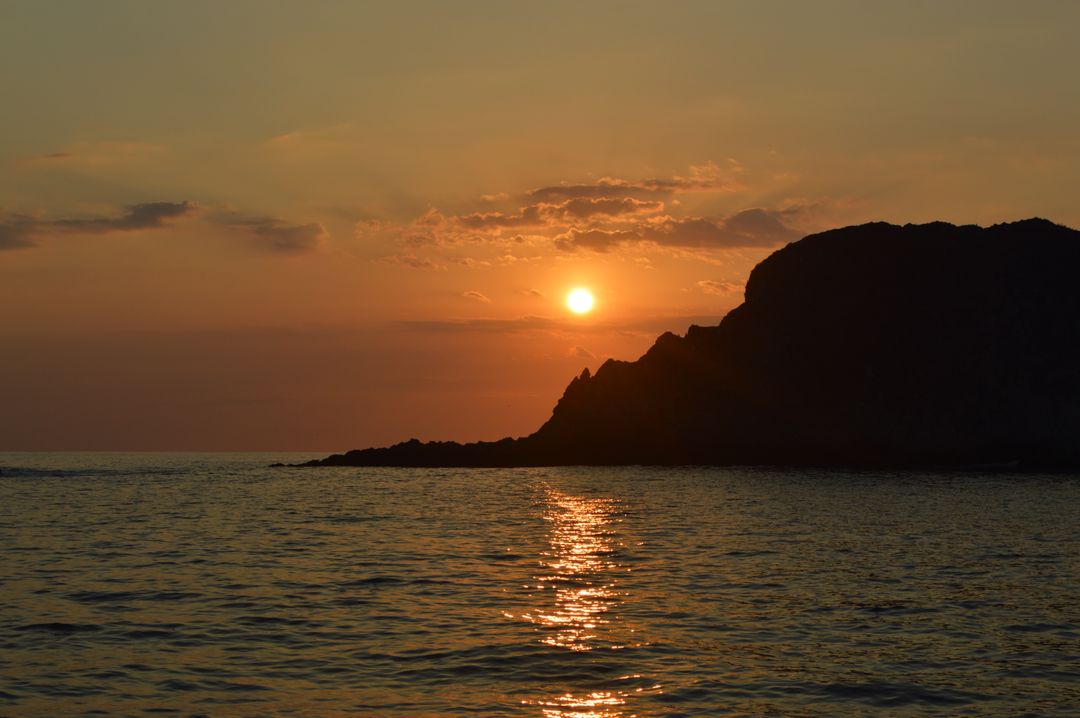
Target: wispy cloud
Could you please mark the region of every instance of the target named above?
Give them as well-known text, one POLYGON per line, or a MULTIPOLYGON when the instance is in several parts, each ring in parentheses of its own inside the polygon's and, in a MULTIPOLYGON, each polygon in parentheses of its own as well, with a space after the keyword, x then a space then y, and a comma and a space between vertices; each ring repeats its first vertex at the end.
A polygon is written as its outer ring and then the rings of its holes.
POLYGON ((667 216, 649 218, 633 225, 610 229, 593 227, 584 229, 573 228, 555 238, 555 245, 565 251, 584 249, 600 252, 606 252, 621 245, 648 242, 663 246, 704 249, 771 247, 798 239, 800 233, 782 222, 783 212, 753 207, 725 218, 687 217, 679 218, 667 216))
MULTIPOLYGON (((515 213, 493 212, 482 212, 441 219, 439 223, 445 228, 449 225, 456 225, 455 229, 467 231, 499 233, 502 229, 540 228, 564 225, 569 222, 599 218, 612 218, 652 214, 663 210, 664 202, 623 197, 619 198, 575 198, 556 203, 541 203, 526 205, 515 213)), ((428 214, 428 226, 432 226, 433 215, 428 214)))
POLYGON ((689 192, 730 192, 743 189, 742 185, 735 180, 734 175, 740 168, 734 165, 726 172, 718 164, 711 162, 691 167, 689 176, 676 176, 669 178, 653 178, 641 180, 628 180, 619 178, 605 177, 590 183, 567 183, 536 188, 527 192, 528 196, 536 200, 549 201, 560 199, 590 198, 653 197, 689 192))
POLYGON ((168 148, 164 145, 137 141, 99 141, 97 142, 78 142, 62 149, 24 157, 17 160, 17 164, 27 168, 55 169, 78 166, 107 166, 145 161, 160 157, 168 148))
POLYGON ((744 285, 736 283, 720 280, 701 280, 697 282, 697 286, 703 293, 716 296, 728 296, 744 289, 744 285))
POLYGON ((278 220, 271 220, 254 226, 252 230, 259 244, 266 249, 279 252, 296 253, 306 252, 314 250, 329 236, 322 224, 316 223, 297 225, 288 224, 278 220))
POLYGON ((483 303, 491 304, 491 300, 487 296, 476 290, 470 290, 463 292, 462 296, 469 299, 483 303))
POLYGON ((50 223, 51 229, 72 233, 95 234, 165 227, 166 221, 189 215, 196 211, 196 206, 189 201, 182 202, 155 202, 131 205, 125 214, 117 218, 71 219, 54 220, 50 223))
POLYGON ((153 202, 130 205, 125 213, 118 217, 106 218, 69 218, 48 220, 19 214, 8 215, 0 218, 0 249, 14 249, 34 246, 36 237, 60 234, 85 235, 98 235, 120 232, 163 228, 173 220, 194 214, 198 208, 193 202, 153 202))
POLYGON ((334 149, 350 142, 356 127, 350 123, 342 123, 326 127, 298 129, 282 133, 266 140, 265 147, 276 150, 334 149))
MULTIPOLYGON (((200 207, 192 201, 172 202, 161 201, 129 205, 123 214, 113 217, 47 219, 23 214, 0 214, 0 250, 25 248, 35 246, 38 238, 57 235, 102 235, 114 233, 161 229, 170 226, 176 221, 200 213, 200 207)), ((254 246, 269 251, 287 254, 309 252, 321 245, 329 237, 326 229, 319 223, 298 224, 271 217, 252 217, 229 211, 204 216, 205 220, 217 225, 244 230, 251 236, 254 246)))
POLYGON ((383 258, 383 261, 399 266, 411 269, 426 270, 443 271, 447 269, 446 265, 438 263, 430 259, 418 257, 412 254, 406 254, 402 255, 391 255, 383 258))
POLYGON ((233 213, 223 213, 215 216, 213 221, 221 225, 248 230, 253 238, 255 246, 268 251, 289 254, 299 254, 313 251, 326 241, 329 235, 322 223, 293 224, 274 217, 249 217, 233 213))
POLYGON ((365 221, 357 226, 356 236, 365 241, 375 238, 396 240, 402 249, 397 263, 422 269, 450 264, 479 268, 516 261, 519 247, 529 247, 530 254, 544 254, 544 249, 565 255, 579 251, 608 252, 640 245, 649 251, 665 248, 684 253, 691 250, 705 262, 712 250, 774 247, 800 238, 811 203, 791 201, 768 207, 750 207, 724 215, 699 215, 683 211, 684 205, 675 194, 729 192, 742 187, 735 177, 743 168, 732 159, 725 167, 712 162, 692 167, 688 175, 638 180, 608 177, 587 183, 565 183, 540 187, 515 195, 503 192, 482 196, 482 202, 517 200, 517 207, 494 209, 478 207, 478 211, 447 215, 433 206, 410 222, 365 221), (467 259, 460 256, 466 246, 487 246, 501 253, 502 260, 491 257, 477 258, 474 250, 467 259))

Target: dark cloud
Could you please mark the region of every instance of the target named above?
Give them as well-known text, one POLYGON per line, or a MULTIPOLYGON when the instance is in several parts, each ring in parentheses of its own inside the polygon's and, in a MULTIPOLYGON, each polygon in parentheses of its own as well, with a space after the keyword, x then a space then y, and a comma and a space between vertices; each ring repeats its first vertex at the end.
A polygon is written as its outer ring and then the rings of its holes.
POLYGON ((752 247, 757 246, 767 247, 792 241, 799 238, 800 233, 786 225, 781 219, 796 215, 797 209, 771 210, 759 208, 752 208, 740 212, 727 218, 723 224, 723 231, 730 236, 732 242, 741 241, 745 242, 742 246, 752 247))
MULTIPOLYGON (((807 225, 808 204, 793 201, 770 208, 749 208, 725 217, 683 215, 683 204, 675 195, 682 193, 730 191, 743 188, 733 179, 742 168, 733 159, 723 168, 713 162, 691 168, 687 176, 633 180, 607 177, 588 183, 548 185, 517 196, 518 204, 447 216, 434 207, 408 223, 381 223, 375 230, 396 238, 403 252, 413 260, 399 260, 407 266, 432 269, 433 259, 422 259, 431 248, 456 251, 469 245, 489 243, 505 251, 513 241, 533 247, 552 247, 561 252, 584 250, 606 252, 643 244, 651 248, 668 248, 684 255, 689 251, 776 247, 797 239, 803 234, 794 228, 807 225)), ((446 260, 473 268, 515 262, 515 256, 506 254, 500 259, 479 260, 468 257, 446 260)), ((510 199, 505 194, 484 199, 510 199)))
POLYGON ((7 216, 0 224, 0 250, 18 249, 36 246, 32 236, 38 222, 33 218, 16 214, 7 216))
POLYGON ((389 230, 397 233, 400 243, 407 247, 418 248, 432 245, 453 244, 453 239, 448 229, 448 219, 435 208, 429 208, 425 213, 403 226, 385 222, 366 222, 366 231, 373 230, 377 232, 389 230))
POLYGON ((0 222, 0 250, 34 246, 33 237, 54 234, 99 234, 161 228, 167 226, 169 220, 191 215, 197 211, 195 203, 185 202, 154 202, 131 205, 121 217, 107 218, 45 220, 24 215, 10 215, 0 222))
MULTIPOLYGON (((607 177, 588 183, 566 183, 540 187, 517 196, 518 204, 455 215, 445 215, 433 207, 411 221, 404 223, 363 223, 357 226, 357 235, 372 232, 394 235, 401 246, 415 250, 424 247, 451 247, 486 240, 528 242, 561 238, 564 249, 579 245, 602 251, 614 243, 635 241, 641 234, 630 234, 640 222, 648 222, 647 230, 656 236, 651 241, 676 245, 686 244, 694 226, 664 227, 657 216, 668 208, 665 198, 679 193, 698 192, 725 192, 743 188, 732 178, 741 168, 731 160, 724 169, 713 162, 691 167, 688 176, 635 180, 607 177), (664 231, 672 235, 665 242, 664 231)), ((512 196, 504 192, 481 196, 484 203, 509 201, 512 196)), ((716 232, 711 225, 700 230, 716 232)))
POLYGON ((642 200, 626 197, 618 198, 575 198, 554 206, 553 212, 557 212, 560 217, 580 219, 585 219, 599 215, 603 215, 615 217, 619 216, 641 214, 650 214, 663 210, 665 204, 661 201, 651 200, 642 200))
POLYGON ((628 197, 594 198, 579 197, 555 203, 539 203, 523 206, 516 213, 492 212, 481 212, 453 217, 448 220, 464 230, 482 232, 497 232, 507 228, 537 228, 565 226, 570 222, 602 218, 614 218, 637 215, 653 214, 664 209, 664 202, 656 200, 644 200, 628 197))
POLYGON ((742 211, 725 219, 692 217, 686 218, 663 217, 643 219, 635 227, 609 230, 597 228, 581 229, 574 228, 555 238, 556 246, 564 250, 589 249, 593 251, 604 252, 621 245, 643 242, 650 242, 663 246, 690 248, 732 248, 771 247, 798 239, 799 233, 780 221, 781 212, 756 208, 742 211))
POLYGON ((411 254, 395 255, 389 257, 385 257, 383 261, 412 269, 429 270, 446 270, 445 266, 437 263, 432 260, 415 256, 411 254))
POLYGON ((708 164, 691 168, 691 177, 654 178, 642 180, 627 180, 609 177, 602 178, 593 183, 561 184, 536 188, 526 193, 530 198, 541 201, 584 198, 610 198, 627 197, 646 198, 662 196, 685 192, 706 192, 733 191, 742 187, 738 183, 724 176, 716 164, 708 164))
POLYGON ((526 296, 538 298, 545 298, 545 294, 539 290, 531 288, 523 291, 522 293, 526 296))
POLYGON ((571 228, 569 231, 555 238, 556 247, 563 250, 572 251, 583 248, 598 252, 606 252, 615 247, 625 244, 640 242, 646 239, 641 231, 635 230, 625 230, 583 229, 571 228))
POLYGON ((216 223, 232 227, 246 228, 253 236, 256 244, 261 248, 269 251, 292 254, 314 251, 328 238, 328 232, 321 223, 293 224, 272 217, 246 217, 234 214, 221 214, 213 218, 216 223))
POLYGON ((547 225, 548 220, 543 211, 545 206, 537 204, 523 207, 516 213, 509 214, 501 212, 485 212, 453 217, 453 221, 465 229, 479 231, 498 230, 504 228, 512 228, 547 225))
POLYGON ((253 232, 262 247, 266 249, 279 252, 294 253, 308 252, 316 249, 326 238, 328 234, 322 224, 316 223, 297 225, 287 224, 276 220, 272 220, 253 227, 253 232))
POLYGON ((50 227, 54 230, 73 233, 98 234, 122 231, 157 228, 165 226, 166 220, 178 218, 193 213, 197 207, 192 203, 186 201, 177 203, 167 202, 157 202, 129 205, 127 213, 116 219, 64 219, 51 222, 50 227))
POLYGON ((635 187, 627 183, 615 183, 602 180, 598 183, 586 184, 564 184, 541 187, 530 190, 526 195, 534 199, 544 201, 560 200, 582 198, 596 198, 619 197, 652 194, 639 187, 635 187))

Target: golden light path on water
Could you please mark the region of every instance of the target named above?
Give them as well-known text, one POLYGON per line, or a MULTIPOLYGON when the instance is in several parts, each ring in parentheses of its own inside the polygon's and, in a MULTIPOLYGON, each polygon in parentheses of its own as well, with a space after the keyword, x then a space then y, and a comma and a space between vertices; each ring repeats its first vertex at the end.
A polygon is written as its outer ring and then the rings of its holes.
MULTIPOLYGON (((545 598, 543 606, 519 617, 542 628, 541 643, 578 654, 598 649, 620 650, 628 647, 617 637, 635 629, 619 625, 617 610, 624 597, 617 586, 617 574, 629 570, 613 560, 621 546, 615 526, 620 520, 618 503, 614 499, 570 495, 549 486, 544 486, 544 519, 549 522, 549 549, 542 554, 536 588, 545 598)), ((631 693, 620 690, 601 690, 578 694, 563 693, 533 702, 547 718, 619 718, 626 715, 622 709, 631 693)), ((661 686, 650 687, 650 692, 658 692, 661 686)))

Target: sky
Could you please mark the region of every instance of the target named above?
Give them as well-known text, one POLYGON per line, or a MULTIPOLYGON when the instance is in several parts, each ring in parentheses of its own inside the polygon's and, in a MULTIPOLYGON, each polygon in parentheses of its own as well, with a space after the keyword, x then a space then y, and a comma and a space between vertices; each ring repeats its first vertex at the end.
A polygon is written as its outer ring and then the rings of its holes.
POLYGON ((0 10, 0 450, 344 450, 410 439, 471 441, 529 434, 543 423, 571 378, 612 358, 634 360, 663 332, 716 322, 739 302, 751 267, 774 250, 811 232, 870 221, 992 224, 1037 216, 1080 228, 1080 94, 1076 90, 1080 2, 550 2, 52 2, 7 0, 0 10), (592 290, 595 310, 575 316, 564 301, 576 286, 592 290))

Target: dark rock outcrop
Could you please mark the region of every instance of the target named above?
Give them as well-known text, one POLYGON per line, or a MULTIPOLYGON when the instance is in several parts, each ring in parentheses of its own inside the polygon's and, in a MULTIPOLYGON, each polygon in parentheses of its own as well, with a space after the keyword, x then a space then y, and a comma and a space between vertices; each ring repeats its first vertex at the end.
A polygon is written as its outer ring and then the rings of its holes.
POLYGON ((1080 467, 1080 232, 1038 218, 986 228, 939 223, 899 226, 877 222, 814 234, 780 249, 757 266, 748 280, 744 302, 714 327, 691 326, 685 337, 667 333, 637 362, 607 360, 593 376, 587 370, 571 382, 547 423, 527 438, 468 444, 411 442, 332 456, 311 465, 482 466, 595 464, 765 464, 887 467, 1004 465, 1037 468, 1080 467))

